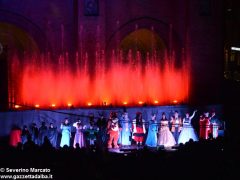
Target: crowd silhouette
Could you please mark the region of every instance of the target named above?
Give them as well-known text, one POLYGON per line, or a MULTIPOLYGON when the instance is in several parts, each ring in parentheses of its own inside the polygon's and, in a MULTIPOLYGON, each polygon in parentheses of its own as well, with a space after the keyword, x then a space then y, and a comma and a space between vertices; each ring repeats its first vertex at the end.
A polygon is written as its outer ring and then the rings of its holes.
POLYGON ((167 151, 164 149, 160 148, 154 151, 146 147, 132 153, 124 153, 120 154, 108 152, 108 151, 98 147, 80 148, 78 143, 75 148, 66 146, 66 145, 58 149, 54 148, 46 136, 41 146, 37 145, 32 141, 31 136, 28 136, 27 141, 23 146, 21 142, 15 147, 2 143, 0 147, 0 160, 1 167, 24 168, 29 168, 33 167, 38 168, 50 168, 53 174, 55 179, 74 179, 84 177, 95 179, 144 179, 155 178, 159 179, 163 178, 174 179, 182 177, 186 179, 202 178, 203 179, 229 179, 232 175, 231 168, 234 164, 229 143, 228 138, 220 136, 216 138, 202 139, 196 142, 191 140, 185 144, 181 143, 175 151, 167 151))
MULTIPOLYGON (((232 138, 231 134, 228 130, 224 132, 224 136, 213 137, 213 133, 206 139, 200 137, 198 141, 191 140, 185 143, 180 143, 175 148, 167 149, 161 146, 154 148, 149 148, 152 146, 143 146, 143 148, 132 150, 131 153, 126 152, 116 153, 108 150, 106 141, 107 137, 101 135, 106 131, 106 120, 98 121, 99 131, 97 137, 101 142, 96 141, 96 146, 83 146, 78 143, 69 146, 65 145, 56 148, 51 141, 52 133, 46 133, 41 143, 36 143, 36 137, 39 136, 39 132, 33 133, 34 131, 30 128, 31 133, 25 132, 24 143, 20 142, 13 146, 9 145, 11 135, 5 139, 0 139, 0 167, 19 168, 47 168, 51 169, 54 179, 109 179, 113 180, 118 179, 178 179, 232 179, 239 173, 236 170, 236 165, 240 158, 239 154, 240 150, 239 144, 240 144, 239 138, 232 138), (102 147, 103 142, 105 142, 105 148, 102 147)), ((19 133, 19 129, 16 127, 14 133, 19 133)), ((52 129, 54 133, 57 129, 52 129)), ((42 127, 46 127, 43 123, 42 127)), ((35 126, 33 123, 33 130, 35 126)), ((56 140, 58 138, 52 138, 56 140)), ((74 144, 72 141, 70 144, 74 144)))

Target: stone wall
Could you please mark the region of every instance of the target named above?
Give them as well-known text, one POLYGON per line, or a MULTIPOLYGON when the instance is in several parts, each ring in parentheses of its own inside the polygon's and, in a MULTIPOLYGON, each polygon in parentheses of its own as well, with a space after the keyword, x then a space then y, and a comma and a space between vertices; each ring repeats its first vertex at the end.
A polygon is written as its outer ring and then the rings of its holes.
POLYGON ((145 28, 149 29, 153 26, 155 31, 163 40, 169 50, 173 50, 179 53, 184 49, 191 61, 191 78, 192 80, 191 103, 202 103, 221 102, 221 84, 223 73, 223 0, 168 0, 164 1, 154 0, 98 0, 99 10, 98 15, 88 16, 84 15, 85 7, 85 2, 91 1, 77 0, 50 0, 35 1, 27 0, 0 0, 0 22, 13 24, 27 32, 36 42, 42 52, 51 51, 56 54, 67 51, 73 54, 77 50, 89 53, 89 60, 94 59, 96 50, 102 49, 107 52, 118 47, 121 40, 130 33, 139 28, 145 28))

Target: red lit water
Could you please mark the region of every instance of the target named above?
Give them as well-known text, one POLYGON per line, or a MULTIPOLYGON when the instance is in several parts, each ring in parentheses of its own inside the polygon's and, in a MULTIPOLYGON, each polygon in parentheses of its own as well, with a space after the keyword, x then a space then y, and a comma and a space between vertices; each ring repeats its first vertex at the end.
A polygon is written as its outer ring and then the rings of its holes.
POLYGON ((97 106, 103 104, 108 105, 110 104, 118 106, 126 105, 137 105, 142 103, 164 105, 174 102, 187 102, 190 90, 190 68, 189 59, 182 59, 181 66, 176 67, 176 60, 174 55, 170 57, 166 55, 163 59, 153 55, 147 55, 144 60, 139 51, 134 57, 130 51, 124 59, 121 50, 117 52, 113 51, 111 56, 107 61, 104 50, 95 52, 95 59, 89 59, 88 54, 80 55, 77 53, 72 59, 68 57, 67 53, 60 56, 57 60, 51 59, 49 54, 38 57, 29 56, 24 57, 24 63, 20 63, 18 57, 13 57, 11 65, 11 73, 9 83, 9 88, 10 100, 17 104, 21 104, 30 106, 34 106, 37 104, 41 107, 49 107, 54 104, 58 107, 67 107, 68 103, 76 107, 86 106, 90 103, 97 106))

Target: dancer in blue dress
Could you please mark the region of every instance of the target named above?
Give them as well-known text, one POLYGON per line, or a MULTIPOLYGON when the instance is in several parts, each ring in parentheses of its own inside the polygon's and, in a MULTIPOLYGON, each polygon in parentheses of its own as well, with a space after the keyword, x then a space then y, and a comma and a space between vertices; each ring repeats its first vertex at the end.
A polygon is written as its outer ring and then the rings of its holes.
POLYGON ((145 144, 146 146, 151 147, 157 147, 157 133, 158 129, 156 117, 156 114, 153 114, 150 121, 149 125, 147 138, 145 144))
POLYGON ((126 112, 124 112, 121 118, 120 125, 121 123, 122 131, 121 129, 120 134, 118 142, 120 144, 123 146, 127 146, 131 145, 131 138, 130 140, 131 134, 131 129, 132 125, 130 124, 130 120, 128 116, 128 113, 126 112))
POLYGON ((62 130, 62 134, 60 146, 61 147, 66 146, 64 145, 70 146, 71 131, 71 127, 69 123, 67 117, 64 122, 63 124, 62 122, 60 129, 62 130))
POLYGON ((187 142, 191 139, 194 141, 198 141, 198 138, 196 133, 194 129, 191 124, 191 121, 197 111, 196 109, 191 116, 187 113, 185 114, 185 118, 183 118, 183 127, 178 139, 178 144, 181 143, 185 144, 187 142))

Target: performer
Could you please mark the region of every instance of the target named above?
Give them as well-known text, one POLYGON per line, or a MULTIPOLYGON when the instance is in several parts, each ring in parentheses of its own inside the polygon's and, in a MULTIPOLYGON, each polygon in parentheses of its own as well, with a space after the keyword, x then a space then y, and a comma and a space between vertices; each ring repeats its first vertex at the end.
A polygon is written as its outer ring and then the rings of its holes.
POLYGON ((39 127, 39 132, 38 141, 39 145, 42 145, 44 142, 45 135, 47 138, 48 134, 48 129, 46 125, 45 126, 45 122, 42 122, 42 124, 40 128, 39 127))
POLYGON ((131 129, 130 120, 128 116, 128 113, 126 112, 125 111, 122 115, 121 120, 120 122, 121 126, 122 129, 121 129, 118 143, 122 145, 123 146, 127 146, 131 145, 131 129))
POLYGON ((18 126, 14 125, 12 128, 11 132, 10 133, 10 137, 9 144, 14 147, 17 147, 18 143, 21 143, 21 136, 22 132, 20 128, 18 126))
POLYGON ((210 132, 211 134, 211 129, 210 125, 212 124, 210 122, 211 118, 215 115, 214 113, 212 117, 209 117, 209 112, 205 112, 204 115, 205 116, 200 116, 200 122, 199 120, 200 130, 200 138, 204 139, 208 139, 209 137, 210 132))
POLYGON ((62 134, 60 146, 61 147, 66 146, 64 145, 70 146, 71 131, 71 127, 69 123, 68 118, 65 118, 64 122, 61 124, 60 129, 62 130, 62 134))
POLYGON ((91 116, 90 117, 90 125, 87 127, 85 133, 86 131, 86 137, 88 138, 86 138, 90 146, 95 146, 95 142, 97 138, 96 139, 97 135, 97 134, 99 130, 95 125, 93 118, 95 117, 91 116))
POLYGON ((37 145, 38 145, 38 139, 39 131, 37 127, 36 123, 32 123, 31 127, 30 128, 30 132, 32 141, 37 145))
POLYGON ((54 127, 52 122, 51 124, 50 122, 50 125, 48 129, 48 137, 49 141, 54 148, 56 148, 57 143, 57 139, 58 135, 57 127, 54 127))
POLYGON ((119 136, 119 126, 118 121, 119 121, 117 117, 117 113, 115 112, 111 112, 110 115, 107 126, 107 133, 109 134, 108 147, 109 148, 113 148, 111 147, 118 148, 119 148, 118 144, 117 144, 119 136))
POLYGON ((85 141, 84 134, 83 132, 86 127, 87 126, 83 126, 80 119, 78 121, 73 124, 73 125, 76 129, 76 131, 74 139, 73 147, 76 148, 76 144, 78 143, 80 148, 86 147, 85 146, 85 141))
POLYGON ((107 120, 102 113, 101 115, 100 113, 100 116, 97 121, 97 125, 99 129, 99 131, 97 135, 97 143, 99 147, 106 147, 107 145, 107 120))
POLYGON ((147 138, 145 144, 146 146, 153 147, 157 147, 157 135, 158 129, 157 125, 156 114, 153 114, 151 117, 151 119, 149 125, 147 138))
POLYGON ((30 136, 31 136, 29 131, 26 125, 24 125, 22 131, 21 138, 23 146, 27 141, 29 137, 30 136))
POLYGON ((166 115, 163 111, 162 116, 162 118, 160 120, 160 126, 158 135, 158 139, 157 144, 159 145, 163 145, 165 147, 171 147, 175 145, 176 143, 175 139, 173 135, 170 131, 169 129, 169 125, 168 125, 169 123, 167 119, 166 115))
POLYGON ((193 127, 192 128, 191 121, 193 117, 194 117, 196 112, 198 111, 196 109, 191 116, 187 113, 184 115, 187 117, 183 118, 183 127, 178 139, 178 144, 182 143, 184 144, 190 140, 191 138, 194 141, 198 141, 198 138, 193 127))
POLYGON ((178 111, 175 111, 174 115, 175 116, 171 117, 171 122, 170 120, 171 126, 171 130, 175 139, 176 142, 178 142, 178 138, 182 128, 182 120, 178 113, 178 111))
POLYGON ((221 125, 221 123, 218 119, 215 114, 215 112, 212 112, 212 116, 211 114, 212 117, 210 121, 211 125, 211 130, 213 138, 217 138, 218 136, 218 131, 221 125))
POLYGON ((133 121, 133 139, 137 144, 138 145, 142 145, 144 138, 144 136, 146 132, 145 125, 145 121, 142 117, 142 113, 141 112, 137 112, 136 114, 136 118, 133 121))

